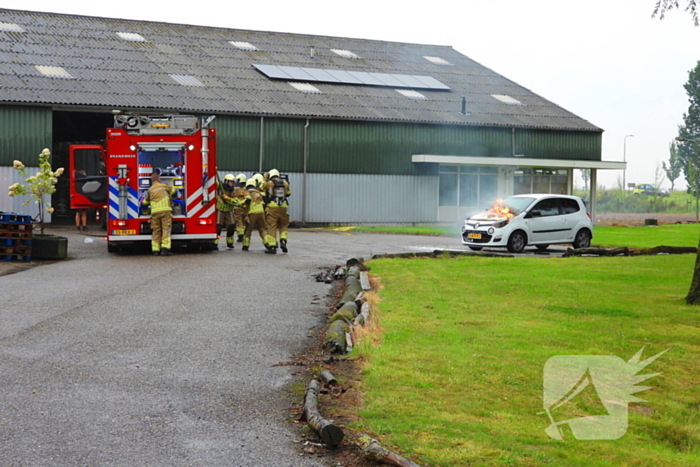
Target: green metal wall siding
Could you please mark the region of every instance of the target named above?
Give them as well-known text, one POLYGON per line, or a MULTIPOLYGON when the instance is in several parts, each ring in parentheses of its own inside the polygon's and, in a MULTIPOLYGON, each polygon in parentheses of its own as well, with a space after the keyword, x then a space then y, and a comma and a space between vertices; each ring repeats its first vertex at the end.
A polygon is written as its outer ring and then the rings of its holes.
POLYGON ((37 163, 39 153, 45 148, 51 148, 52 136, 52 113, 51 109, 39 107, 7 106, 0 106, 0 148, 0 165, 11 166, 14 160, 21 160, 26 166, 33 166, 37 163))
POLYGON ((268 170, 275 167, 284 172, 301 172, 303 168, 303 141, 305 120, 297 119, 263 118, 252 118, 228 117, 224 116, 215 118, 212 126, 217 129, 217 141, 218 169, 247 172, 258 171, 260 163, 260 145, 261 123, 263 127, 262 170, 268 170))
POLYGON ((515 130, 515 153, 530 158, 558 159, 571 160, 600 160, 602 148, 602 133, 596 132, 573 132, 534 130, 515 130))
POLYGON ((265 118, 264 123, 263 172, 275 168, 282 172, 303 172, 304 126, 307 121, 299 119, 271 119, 265 118))
POLYGON ((511 139, 510 130, 506 129, 410 124, 312 121, 309 129, 310 145, 310 171, 329 173, 364 173, 409 175, 422 173, 411 161, 412 154, 463 155, 498 157, 505 157, 511 154, 511 139))
MULTIPOLYGON (((600 160, 602 135, 598 132, 576 132, 527 130, 506 128, 472 127, 438 125, 316 120, 310 120, 308 130, 308 173, 424 175, 431 171, 425 164, 412 164, 411 155, 418 154, 495 157, 511 157, 513 153, 530 158, 577 160, 600 160)), ((218 170, 257 171, 260 164, 260 142, 261 118, 227 117, 216 118, 214 124, 218 132, 218 170)), ((263 170, 274 168, 284 172, 303 172, 305 119, 263 118, 263 170)))
POLYGON ((217 116, 212 125, 217 131, 217 164, 219 170, 246 171, 256 171, 259 164, 260 130, 260 118, 252 118, 217 116))

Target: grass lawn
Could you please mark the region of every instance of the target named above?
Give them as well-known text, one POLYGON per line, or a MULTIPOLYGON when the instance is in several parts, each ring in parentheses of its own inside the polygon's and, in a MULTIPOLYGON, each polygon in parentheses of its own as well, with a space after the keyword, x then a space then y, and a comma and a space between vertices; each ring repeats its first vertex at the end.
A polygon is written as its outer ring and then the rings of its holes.
MULTIPOLYGON (((633 248, 650 248, 663 245, 681 247, 697 247, 700 239, 700 224, 668 224, 659 226, 619 227, 595 226, 594 231, 593 246, 614 247, 627 246, 633 248)), ((442 235, 460 237, 460 226, 444 227, 431 227, 427 226, 411 227, 381 227, 349 226, 332 229, 340 231, 427 235, 442 235)))
MULTIPOLYGON (((370 345, 370 338, 357 344, 354 355, 362 358, 364 401, 359 428, 380 437, 382 443, 428 466, 700 466, 700 309, 684 305, 695 258, 694 254, 668 256, 609 258, 499 258, 379 259, 368 262, 373 279, 381 284, 377 308, 380 345, 370 345), (643 360, 667 349, 671 349, 638 374, 662 373, 640 384, 654 388, 635 395, 649 402, 629 403, 629 425, 625 435, 615 440, 577 440, 569 432, 563 441, 551 439, 544 431, 551 422, 543 412, 543 372, 548 358, 564 355, 619 356, 626 362, 644 346, 643 360)), ((557 421, 607 413, 591 387, 552 413, 557 421)))
POLYGON ((668 224, 657 226, 621 227, 595 226, 594 231, 594 236, 592 244, 596 246, 612 247, 625 246, 636 248, 650 248, 662 245, 681 247, 697 247, 700 239, 700 224, 668 224))

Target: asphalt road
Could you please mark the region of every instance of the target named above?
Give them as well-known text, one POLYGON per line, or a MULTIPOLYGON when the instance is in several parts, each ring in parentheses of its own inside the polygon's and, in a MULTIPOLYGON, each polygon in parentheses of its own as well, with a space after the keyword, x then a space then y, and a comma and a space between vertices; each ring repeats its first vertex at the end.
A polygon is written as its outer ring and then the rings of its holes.
POLYGON ((0 466, 322 466, 319 461, 299 456, 294 428, 288 422, 293 367, 273 365, 289 361, 308 344, 308 331, 322 322, 328 285, 315 282, 312 276, 322 268, 343 264, 349 257, 450 248, 464 249, 456 238, 299 231, 290 232, 290 254, 264 255, 259 238, 254 238, 251 252, 236 250, 161 257, 109 254, 101 237, 79 234, 66 227, 52 232, 69 237, 69 260, 32 268, 0 278, 0 466))

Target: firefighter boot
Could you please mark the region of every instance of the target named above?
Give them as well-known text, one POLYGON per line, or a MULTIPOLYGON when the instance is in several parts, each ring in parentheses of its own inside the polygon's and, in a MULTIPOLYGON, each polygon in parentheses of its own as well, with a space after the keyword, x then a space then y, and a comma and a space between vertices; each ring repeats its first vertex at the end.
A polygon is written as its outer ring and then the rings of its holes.
POLYGON ((266 255, 267 254, 276 254, 277 249, 275 248, 277 247, 270 247, 265 250, 266 255))
POLYGON ((231 224, 227 227, 226 245, 227 244, 227 249, 234 249, 234 243, 235 225, 231 224))
POLYGON ((288 251, 287 244, 287 239, 283 238, 281 239, 280 240, 280 244, 281 250, 285 253, 289 252, 288 251))
POLYGON ((161 256, 172 256, 173 254, 171 250, 166 248, 163 248, 160 253, 161 256))

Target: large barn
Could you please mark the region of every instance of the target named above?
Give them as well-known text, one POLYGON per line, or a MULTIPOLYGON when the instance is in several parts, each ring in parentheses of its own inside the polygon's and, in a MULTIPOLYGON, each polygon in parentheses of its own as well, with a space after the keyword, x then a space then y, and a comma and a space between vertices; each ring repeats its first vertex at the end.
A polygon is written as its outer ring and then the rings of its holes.
MULTIPOLYGON (((283 33, 253 31, 0 9, 0 182, 13 183, 12 160, 16 158, 30 165, 44 146, 52 149, 55 167, 66 164, 68 144, 100 142, 113 122, 113 110, 153 114, 174 113, 216 116, 219 173, 250 173, 274 168, 289 174, 293 192, 289 213, 294 221, 306 223, 423 223, 456 222, 500 196, 531 192, 571 193, 574 169, 591 169, 593 182, 597 169, 623 169, 624 163, 601 161, 602 129, 468 58, 450 47, 283 33)), ((53 200, 55 222, 70 219, 67 184, 63 179, 53 200)), ((20 210, 18 201, 2 194, 0 210, 20 210)))

